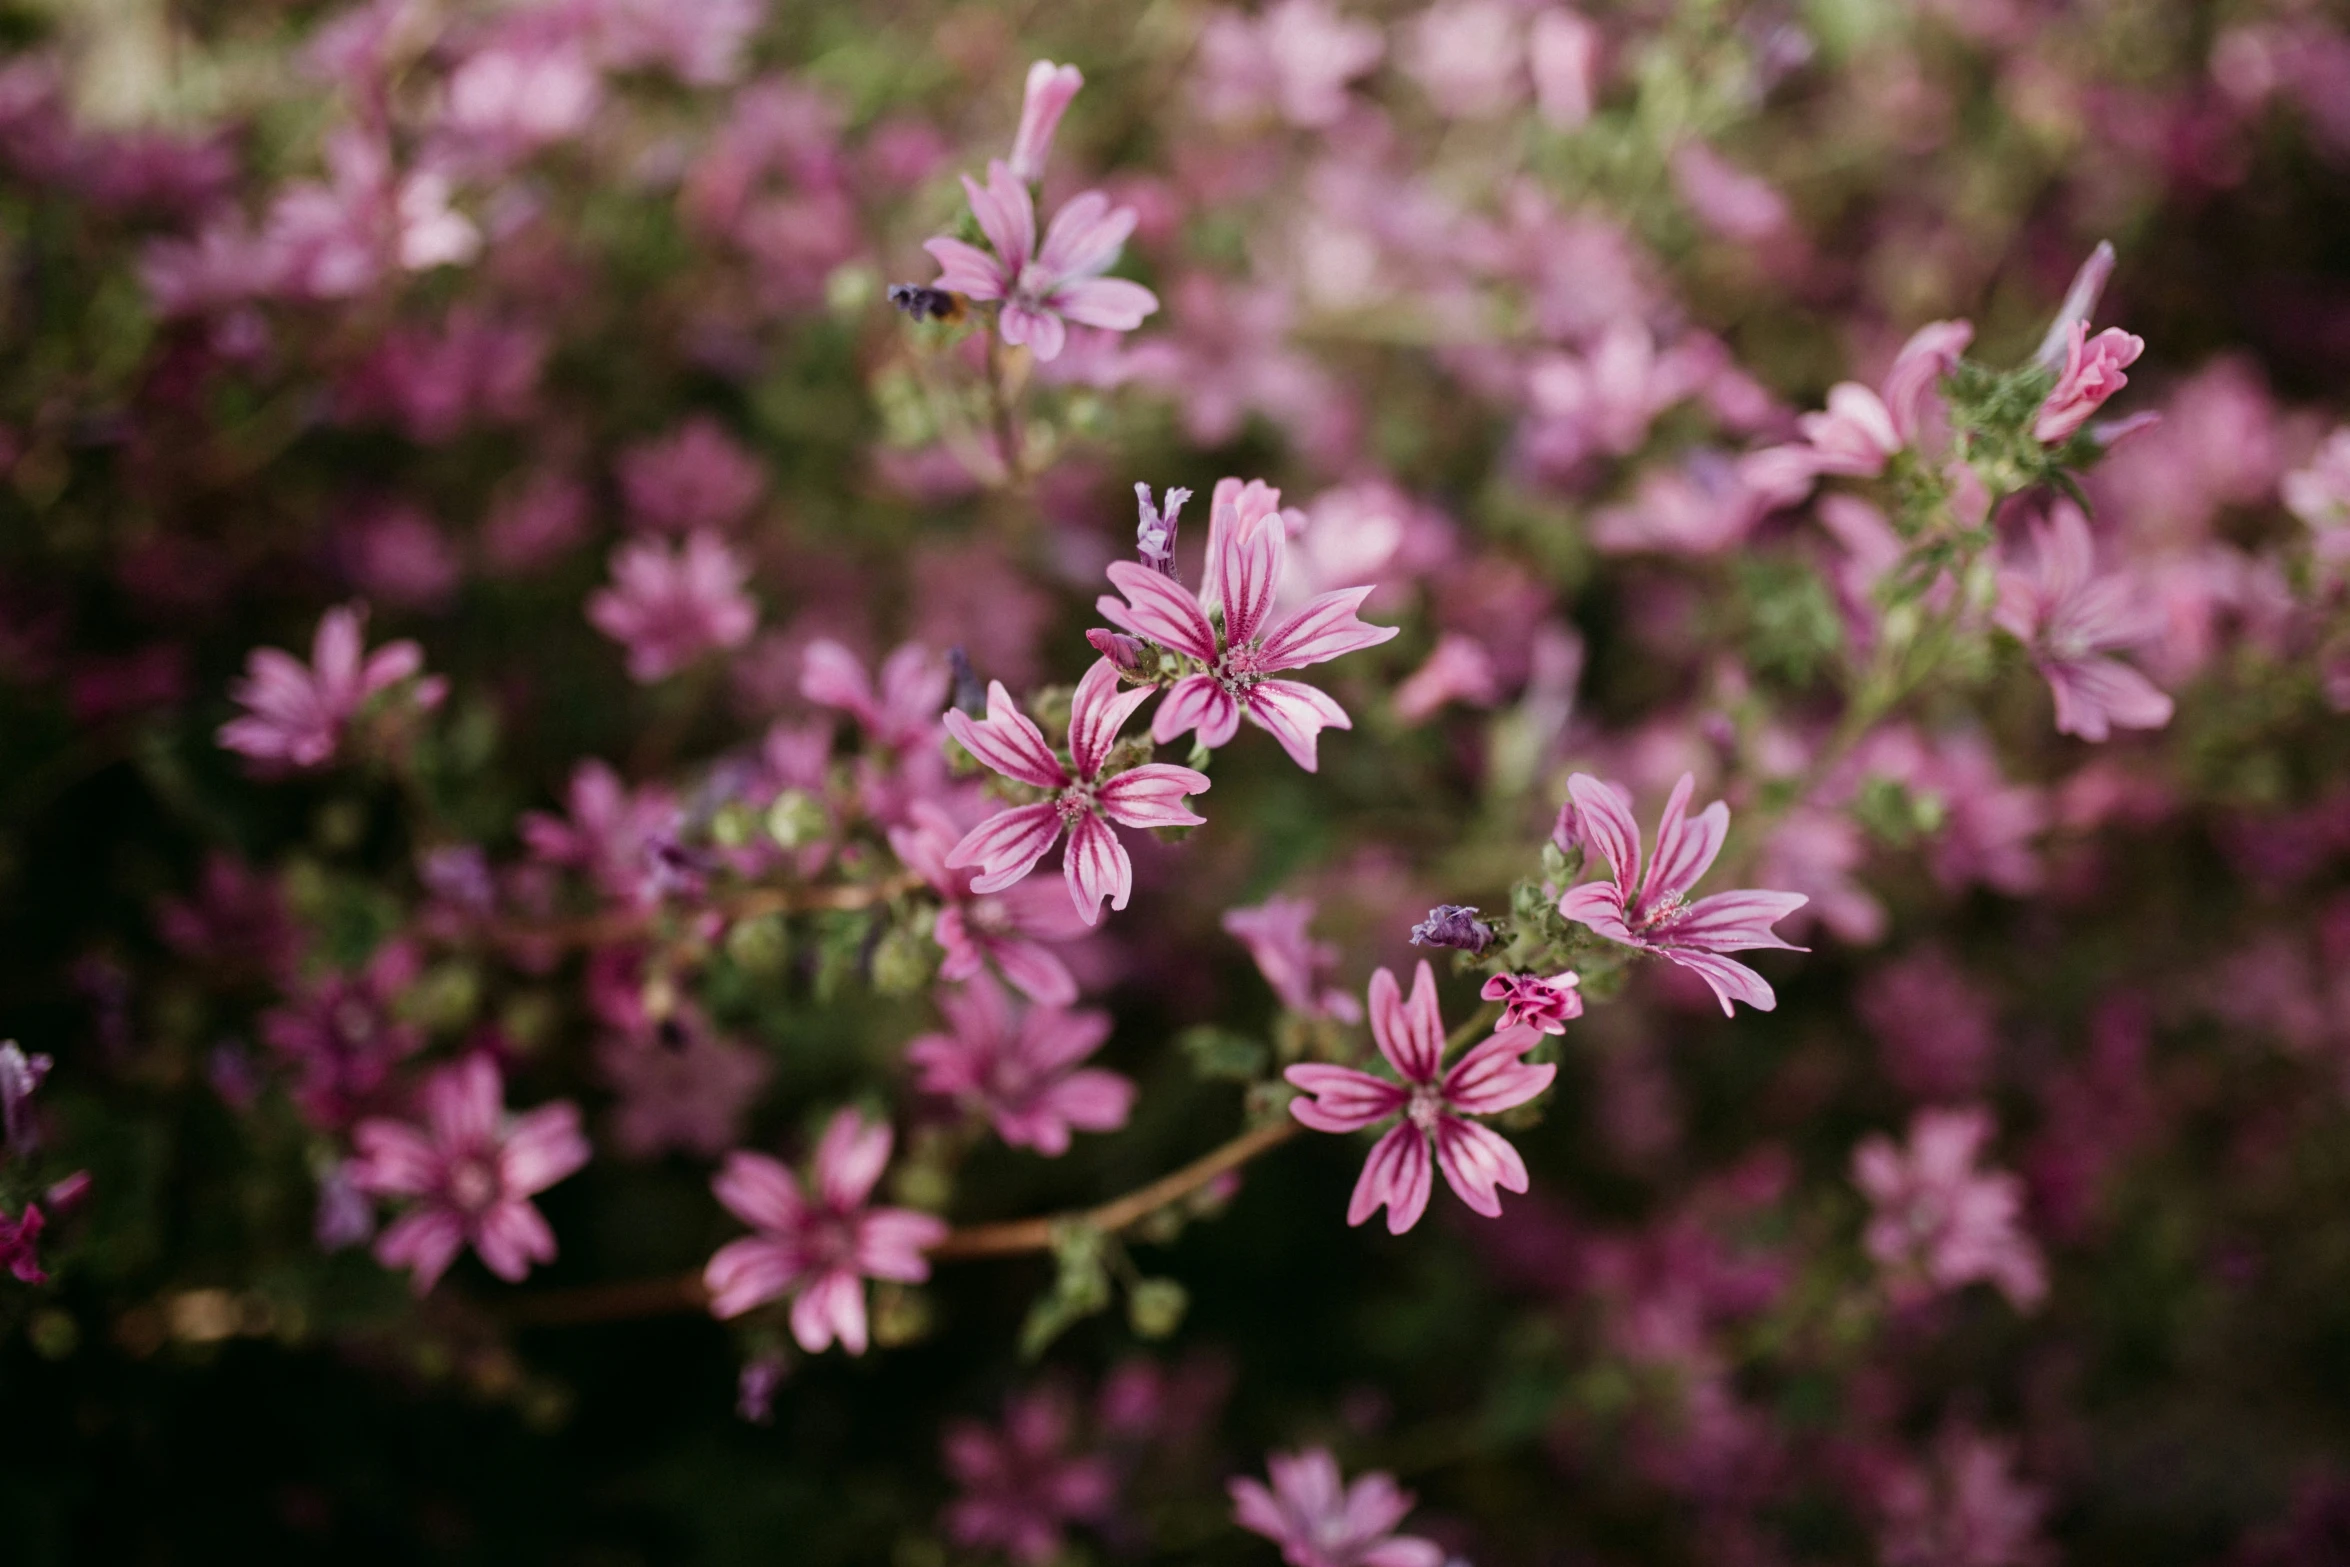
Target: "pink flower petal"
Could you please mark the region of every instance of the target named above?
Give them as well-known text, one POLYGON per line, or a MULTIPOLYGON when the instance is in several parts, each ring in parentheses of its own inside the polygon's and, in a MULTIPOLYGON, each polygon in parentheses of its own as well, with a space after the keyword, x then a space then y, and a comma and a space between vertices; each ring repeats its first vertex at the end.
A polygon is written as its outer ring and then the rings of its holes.
POLYGON ((1294 1119, 1315 1131, 1342 1133, 1362 1129, 1398 1112, 1409 1098, 1404 1087, 1348 1067, 1308 1062, 1287 1068, 1285 1078, 1312 1098, 1292 1099, 1289 1108, 1294 1119))
POLYGON ((1063 872, 1076 910, 1089 926, 1099 920, 1101 899, 1108 897, 1114 910, 1124 910, 1131 894, 1132 867, 1130 858, 1110 826, 1100 816, 1089 813, 1081 817, 1071 827, 1063 872))
POLYGON ((1432 1189, 1432 1166, 1426 1136, 1407 1119, 1382 1137, 1370 1152, 1349 1203, 1348 1224, 1359 1225, 1383 1204, 1388 1208, 1387 1226, 1391 1234, 1400 1235, 1412 1228, 1425 1211, 1432 1189))

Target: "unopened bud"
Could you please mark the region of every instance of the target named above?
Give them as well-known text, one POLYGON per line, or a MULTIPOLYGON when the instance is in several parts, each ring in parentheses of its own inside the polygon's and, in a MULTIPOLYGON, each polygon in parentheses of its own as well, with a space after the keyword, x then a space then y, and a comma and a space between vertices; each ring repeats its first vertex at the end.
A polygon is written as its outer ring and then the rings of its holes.
POLYGON ((1188 1293, 1180 1282, 1167 1278, 1146 1278, 1135 1282, 1128 1291, 1128 1312, 1130 1326, 1137 1337, 1147 1340, 1163 1339, 1171 1335, 1179 1328, 1188 1306, 1188 1293))
POLYGON ((1156 675, 1156 661, 1150 657, 1144 643, 1134 636, 1102 628, 1093 628, 1086 633, 1088 643, 1117 669, 1122 678, 1138 684, 1152 683, 1156 675))
POLYGON ((771 838, 783 849, 796 849, 822 836, 830 825, 821 804, 805 791, 790 789, 780 793, 769 807, 765 825, 771 838))
POLYGON ((1173 488, 1164 491, 1163 506, 1154 505, 1148 484, 1136 483, 1140 518, 1137 533, 1137 555, 1142 564, 1172 579, 1178 576, 1175 561, 1175 548, 1180 510, 1192 495, 1187 489, 1173 488))

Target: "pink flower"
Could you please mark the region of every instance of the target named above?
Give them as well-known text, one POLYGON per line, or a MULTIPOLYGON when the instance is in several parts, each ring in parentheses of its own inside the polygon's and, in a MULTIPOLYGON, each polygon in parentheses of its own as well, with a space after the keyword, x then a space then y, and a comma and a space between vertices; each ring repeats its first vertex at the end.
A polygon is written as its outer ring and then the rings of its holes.
POLYGON ((2118 328, 2108 328, 2090 339, 2085 321, 2073 321, 2067 329, 2064 358, 2056 386, 2038 411, 2031 431, 2035 439, 2052 446, 2069 438, 2103 403, 2128 383, 2123 371, 2143 353, 2143 340, 2118 328))
POLYGON ((1693 139, 1674 150, 1669 162, 1676 191, 1698 220, 1721 238, 1753 245, 1783 236, 1793 227, 1787 200, 1768 182, 1737 167, 1704 143, 1693 139))
POLYGON ((1155 717, 1151 734, 1162 744, 1196 728, 1199 742, 1212 749, 1231 742, 1243 715, 1275 736, 1301 768, 1316 770, 1318 733, 1325 727, 1351 729, 1351 721, 1337 703, 1314 687, 1268 677, 1391 640, 1399 628, 1370 626, 1355 613, 1372 589, 1366 585, 1319 595, 1275 625, 1270 623, 1287 540, 1276 489, 1228 478, 1218 482, 1213 500, 1204 581, 1197 596, 1167 576, 1132 562, 1114 562, 1107 573, 1126 601, 1103 594, 1097 610, 1118 626, 1197 661, 1204 668, 1175 682, 1155 717))
POLYGON ((1047 1006, 1066 1006, 1078 999, 1078 986, 1064 963, 1043 944, 1069 942, 1085 933, 1066 897, 1043 884, 1025 883, 992 895, 974 894, 970 873, 948 868, 947 857, 963 833, 937 804, 918 800, 909 809, 907 825, 890 827, 888 841, 902 863, 926 880, 942 902, 931 934, 945 954, 938 973, 948 981, 970 980, 992 962, 1003 978, 1031 1000, 1047 1006))
POLYGON ((1581 1016, 1585 1006, 1579 990, 1579 975, 1571 970, 1546 978, 1530 974, 1495 975, 1488 979, 1480 992, 1484 1000, 1503 1002, 1503 1011, 1496 1029, 1504 1030, 1522 1026, 1547 1034, 1563 1034, 1565 1022, 1581 1016))
POLYGON ((1278 895, 1255 907, 1231 909, 1222 916, 1222 928, 1245 946, 1286 1010, 1308 1017, 1327 1017, 1351 1024, 1361 1017, 1360 1005, 1349 992, 1322 983, 1338 962, 1338 949, 1330 943, 1313 941, 1306 931, 1316 909, 1312 900, 1278 895))
POLYGON ((672 1148, 702 1158, 717 1158, 739 1142, 745 1117, 774 1072, 771 1060, 763 1052, 719 1038, 701 1018, 681 1010, 673 1029, 658 1033, 648 1028, 641 1036, 609 1035, 596 1048, 598 1072, 618 1096, 609 1122, 612 1143, 631 1158, 650 1158, 672 1148))
POLYGON ((924 245, 943 267, 935 285, 983 301, 1002 301, 998 328, 1006 344, 1028 344, 1039 361, 1051 361, 1062 352, 1068 323, 1130 332, 1159 307, 1155 295, 1135 282, 1101 276, 1114 263, 1137 218, 1133 208, 1112 208, 1104 194, 1091 190, 1071 200, 1055 217, 1038 248, 1034 206, 1026 186, 1004 163, 991 161, 986 188, 965 176, 964 183, 973 212, 994 254, 952 238, 937 236, 924 245))
POLYGON ((1586 773, 1571 776, 1569 787, 1584 838, 1610 866, 1614 881, 1584 883, 1561 898, 1560 913, 1611 940, 1658 955, 1703 977, 1729 1016, 1734 999, 1762 1011, 1775 1007, 1773 990, 1756 972, 1721 954, 1757 948, 1800 950, 1776 936, 1769 926, 1809 901, 1801 894, 1750 890, 1720 893, 1689 903, 1686 896, 1719 854, 1728 826, 1727 806, 1715 801, 1691 822, 1684 813, 1695 780, 1685 773, 1667 803, 1657 833, 1654 861, 1643 868, 1639 831, 1624 793, 1586 773))
POLYGON ((1997 1018, 1993 1007, 1974 980, 1941 948, 1929 947, 1894 961, 1868 975, 1856 989, 1855 1011, 1878 1043, 1887 1074, 1902 1091, 1918 1098, 1951 1098, 1981 1092, 1997 1051, 1997 1018))
POLYGON ((771 1157, 739 1150, 729 1155, 712 1188, 722 1205, 760 1233, 733 1241, 712 1256, 703 1275, 714 1315, 726 1319, 792 1293, 790 1319, 793 1336, 808 1353, 821 1352, 836 1339, 852 1354, 862 1354, 868 1342, 864 1278, 921 1283, 930 1271, 923 1252, 944 1238, 949 1227, 935 1216, 909 1210, 870 1206, 867 1200, 888 1162, 893 1136, 887 1124, 868 1124, 855 1109, 842 1109, 830 1121, 816 1149, 811 1194, 805 1194, 789 1170, 771 1157))
POLYGON ((1064 876, 1073 904, 1087 925, 1098 922, 1102 898, 1124 910, 1131 894, 1132 862, 1108 823, 1140 828, 1201 825, 1205 821, 1180 802, 1209 788, 1207 776, 1188 768, 1152 763, 1102 777, 1122 725, 1152 692, 1148 686, 1120 692, 1117 668, 1104 658, 1091 666, 1075 691, 1068 734, 1071 763, 1065 766, 1045 743, 1040 729, 1017 709, 1001 682, 990 682, 987 719, 977 722, 957 710, 944 715, 950 734, 980 762, 1008 778, 1053 793, 1049 801, 1005 809, 967 832, 945 858, 946 868, 980 867, 972 891, 991 894, 1018 883, 1067 832, 1064 876))
POLYGON ((520 820, 520 835, 535 857, 555 864, 577 866, 589 872, 606 895, 623 902, 642 904, 656 901, 659 889, 650 864, 653 845, 672 828, 678 813, 676 803, 664 790, 651 786, 633 791, 607 763, 591 759, 576 767, 567 792, 568 820, 541 812, 526 812, 520 820))
POLYGON ((1202 109, 1212 120, 1243 121, 1271 109, 1296 127, 1326 129, 1343 118, 1349 105, 1347 85, 1377 64, 1385 51, 1385 41, 1376 25, 1344 19, 1328 0, 1278 0, 1255 19, 1231 10, 1218 10, 1208 20, 1200 35, 1197 93, 1202 109))
POLYGON ((1804 443, 1769 448, 1748 454, 1740 463, 1740 476, 1772 506, 1788 505, 1805 497, 1822 475, 1872 477, 1882 473, 1889 459, 1925 436, 1938 408, 1938 387, 1971 340, 1973 327, 1966 321, 1935 321, 1913 333, 1898 354, 1879 392, 1857 382, 1840 382, 1829 391, 1825 412, 1802 415, 1798 422, 1804 443))
POLYGON ((2173 712, 2172 700, 2136 669, 2108 655, 2151 639, 2161 628, 2140 591, 2125 575, 2096 573, 2093 545, 2085 516, 2070 502, 2057 502, 2045 520, 2033 523, 2034 558, 2030 569, 2011 567, 2000 571, 1997 622, 2027 645, 2056 702, 2056 729, 2093 742, 2105 741, 2113 728, 2151 729, 2166 726, 2173 712))
POLYGON ((1136 1094, 1134 1083, 1117 1073, 1076 1065, 1099 1049, 1112 1030, 1109 1014, 1094 1010, 1067 1011, 1057 1006, 1031 1006, 1017 1011, 994 980, 983 972, 962 986, 941 990, 936 1001, 952 1032, 923 1035, 907 1044, 907 1060, 917 1069, 920 1090, 953 1098, 967 1109, 985 1113, 1004 1142, 1056 1158, 1069 1148, 1071 1129, 1104 1132, 1123 1127, 1136 1094))
POLYGON ((2034 1307, 2047 1291, 2040 1251, 2022 1227, 2023 1183, 2012 1174, 1977 1172, 1974 1161, 1995 1126, 1989 1113, 1980 1107, 1922 1110, 1913 1118, 1906 1150, 1881 1133, 1863 1140, 1853 1153, 1853 1178, 1876 1210, 1864 1233, 1864 1248, 1885 1272, 1888 1288, 1895 1301, 1916 1301, 1978 1281, 1993 1283, 2019 1310, 2034 1307))
POLYGON ((281 192, 270 212, 264 240, 270 254, 274 287, 320 299, 346 298, 363 293, 392 269, 417 270, 470 262, 480 249, 480 232, 470 220, 450 207, 451 183, 444 173, 427 169, 400 175, 393 170, 389 146, 370 133, 350 128, 333 136, 324 149, 330 180, 297 182, 281 192))
POLYGON ((1065 1527, 1072 1522, 1098 1522, 1109 1516, 1115 1497, 1116 1475, 1104 1457, 1070 1453, 1072 1410, 1065 1396, 1049 1391, 1016 1396, 1007 1402, 1001 1434, 967 1420, 948 1427, 944 1442, 945 1465, 964 1493, 946 1510, 945 1531, 963 1548, 997 1548, 1017 1561, 1037 1567, 1060 1558, 1065 1527))
POLYGON ((1519 9, 1501 0, 1439 0, 1412 23, 1408 46, 1401 52, 1399 61, 1419 82, 1440 114, 1455 119, 1480 119, 1493 117, 1515 106, 1525 94, 1525 42, 1519 9))
POLYGON ((37 1244, 45 1223, 43 1212, 35 1203, 27 1202, 21 1216, 13 1221, 0 1213, 0 1267, 5 1267, 19 1282, 31 1285, 45 1284, 49 1279, 38 1263, 37 1244))
POLYGON ((1901 1465, 1876 1483, 1877 1503, 1882 1513, 1877 1550, 1883 1567, 2037 1567, 2051 1558, 2039 1532, 2047 1498, 2039 1489, 2017 1482, 2013 1446, 1954 1425, 1939 1436, 1929 1463, 1901 1465))
POLYGON ((1279 1543, 1288 1567, 1442 1567, 1446 1553, 1432 1541, 1392 1532, 1415 1505, 1416 1497, 1397 1488, 1391 1475, 1377 1471, 1360 1476, 1350 1487, 1327 1449, 1315 1448, 1292 1454, 1268 1455, 1269 1488, 1253 1479, 1239 1476, 1227 1482, 1237 1524, 1279 1543))
POLYGON ((749 639, 759 619, 756 605, 742 590, 748 574, 742 562, 713 534, 697 530, 675 552, 654 540, 640 540, 621 546, 612 556, 613 585, 589 596, 587 617, 601 632, 627 646, 629 675, 643 684, 659 681, 714 649, 738 647, 749 639))
POLYGON ((631 518, 643 526, 676 534, 702 528, 723 529, 740 521, 757 502, 767 483, 761 464, 709 416, 695 416, 663 437, 629 446, 618 459, 618 476, 631 518))
MULTIPOLYGON (((351 605, 328 609, 316 630, 310 667, 277 648, 261 648, 249 653, 246 676, 231 687, 231 696, 250 711, 221 727, 218 743, 262 762, 310 769, 332 761, 350 721, 370 698, 419 675, 423 661, 421 648, 409 639, 392 642, 367 655, 364 648, 365 606, 351 605)), ((418 679, 410 694, 417 708, 435 708, 445 694, 447 684, 437 676, 418 679)))
POLYGON ((2280 493, 2286 507, 2313 531, 2319 558, 2337 562, 2350 554, 2350 425, 2334 430, 2308 466, 2283 477, 2280 493))
POLYGON ((1564 7, 1545 7, 1531 18, 1528 36, 1528 60, 1540 116, 1556 129, 1573 130, 1589 122, 1598 93, 1603 39, 1596 24, 1564 7))
POLYGON ((1008 167, 1014 178, 1025 185, 1041 181, 1060 121, 1083 84, 1083 76, 1074 65, 1056 66, 1048 60, 1038 60, 1031 65, 1025 85, 1022 111, 1008 167))
POLYGON ((1499 698, 1498 679, 1491 656, 1476 638, 1457 632, 1445 632, 1420 668, 1398 685, 1391 698, 1396 716, 1409 726, 1424 723, 1446 705, 1455 701, 1478 707, 1491 707, 1499 698))
POLYGON ((828 638, 817 638, 803 648, 800 693, 809 700, 851 714, 874 743, 895 749, 936 742, 940 714, 946 707, 951 677, 946 661, 920 643, 906 643, 890 654, 881 667, 878 693, 862 662, 845 646, 828 638))
POLYGON ((399 1015, 396 1005, 420 972, 422 956, 411 942, 397 940, 385 943, 361 970, 328 973, 310 980, 290 1001, 262 1015, 261 1032, 271 1047, 285 1057, 298 1075, 291 1096, 306 1119, 320 1128, 339 1129, 382 1104, 395 1064, 423 1047, 423 1032, 399 1015))
POLYGON ((1308 1063, 1287 1068, 1286 1079, 1309 1095, 1290 1102, 1291 1115, 1311 1129, 1334 1133, 1356 1131, 1400 1112, 1403 1118, 1373 1147, 1350 1201, 1348 1223, 1359 1226, 1384 1203, 1390 1234, 1403 1234, 1421 1218, 1432 1191, 1431 1153, 1458 1197, 1488 1218, 1500 1213, 1499 1188, 1523 1194, 1529 1178, 1518 1152, 1493 1130, 1463 1118, 1507 1110, 1542 1093, 1557 1073, 1554 1065, 1528 1065, 1521 1059, 1543 1036, 1532 1027, 1505 1028, 1476 1045, 1447 1072, 1441 1068, 1446 1041, 1430 964, 1420 961, 1408 1003, 1390 969, 1376 970, 1368 990, 1369 1011, 1375 1041, 1401 1083, 1342 1066, 1308 1063))
POLYGON ((493 1273, 510 1282, 524 1278, 532 1262, 546 1263, 556 1257, 556 1238, 530 1199, 587 1163, 591 1149, 579 1129, 578 1111, 569 1101, 547 1104, 515 1117, 506 1116, 500 1072, 488 1056, 477 1054, 434 1073, 423 1089, 424 1127, 383 1119, 364 1120, 354 1131, 354 1184, 371 1195, 416 1199, 405 1214, 386 1229, 376 1242, 375 1255, 387 1267, 411 1267, 416 1294, 428 1293, 467 1243, 493 1273))

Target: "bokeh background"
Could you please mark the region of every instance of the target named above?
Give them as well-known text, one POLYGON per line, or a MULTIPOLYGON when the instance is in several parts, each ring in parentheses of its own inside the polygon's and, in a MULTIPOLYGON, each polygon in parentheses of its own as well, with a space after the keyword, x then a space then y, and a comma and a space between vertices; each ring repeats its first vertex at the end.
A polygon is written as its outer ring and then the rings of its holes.
MULTIPOLYGON (((1413 1530, 1478 1563, 2326 1566, 2350 1560, 2350 728, 2337 543, 2350 529, 2350 448, 2327 446, 2350 389, 2350 12, 2311 0, 1812 0, 1808 3, 891 4, 842 0, 7 0, 0 30, 0 1030, 55 1061, 0 1197, 50 1202, 39 1286, 0 1277, 0 1557, 12 1562, 959 1563, 1001 1558, 954 1528, 950 1431, 1041 1408, 1115 1477, 1115 1505, 1050 1517, 1060 1562, 1273 1562, 1275 1547, 1233 1527, 1223 1478, 1310 1443, 1415 1490, 1413 1530), (1306 775, 1257 734, 1217 756, 1206 829, 1138 853, 1135 904, 1068 955, 1139 1095, 1128 1126, 1053 1159, 969 1137, 907 1085, 903 1043, 931 1026, 934 949, 911 909, 780 915, 739 938, 672 885, 663 920, 530 951, 482 930, 634 905, 533 848, 526 812, 584 813, 574 775, 598 759, 695 854, 768 809, 773 735, 812 745, 820 874, 862 876, 889 855, 858 732, 801 692, 807 645, 953 650, 1018 693, 1074 682, 1138 481, 1206 491, 1227 473, 1280 485, 1305 582, 1380 584, 1365 613, 1403 636, 1320 672, 1355 720, 1306 775), (737 1228, 708 1196, 713 1157, 736 1143, 797 1157, 833 1107, 858 1102, 901 1127, 900 1199, 974 1221, 1050 1212, 1127 1190, 1226 1138, 1309 1038, 1218 921, 1277 892, 1316 899, 1337 982, 1356 992, 1435 902, 1508 910, 1578 769, 1624 780, 1645 823, 1683 770, 1741 819, 1717 882, 1807 892, 1795 953, 1759 958, 1780 1006, 1727 1019, 1669 970, 1645 967, 1562 1036, 1558 1090, 1511 1131, 1535 1178, 1494 1222, 1439 1199, 1409 1236, 1342 1222, 1360 1147, 1305 1137, 1257 1161, 1193 1223, 1134 1237, 1112 1303, 1023 1354, 1049 1258, 961 1262, 878 1304, 872 1353, 789 1356, 762 1420, 738 1413, 738 1372, 781 1338, 605 1287, 688 1275, 737 1228), (2056 731, 2031 659, 1984 628, 1822 767, 1875 625, 1852 573, 1874 534, 1837 500, 1767 507, 1738 467, 1847 378, 1874 385, 1914 327, 1964 316, 1983 364, 2027 361, 2077 266, 2104 239, 2120 260, 2096 316, 2146 340, 2114 413, 2162 412, 2082 479, 2101 557, 2148 616, 2131 656, 2177 703, 2168 725, 2094 745, 2056 731), (421 1302, 330 1211, 349 1125, 302 1102, 287 1019, 344 1027, 352 1009, 411 1043, 398 1080, 475 1048, 504 1062, 511 1103, 580 1103, 597 1157, 540 1199, 561 1254, 517 1288, 466 1261, 421 1302), (1011 427, 988 395, 983 331, 908 321, 885 290, 935 276, 921 241, 967 223, 958 176, 1005 154, 1032 59, 1081 67, 1043 205, 1098 187, 1138 215, 1118 271, 1158 293, 1151 319, 1020 367, 1011 427), (1952 1106, 1977 1111, 2046 1292, 1893 1287, 1868 1247, 1854 1148, 1952 1106), (253 647, 305 649, 324 609, 355 600, 449 685, 432 712, 393 712, 341 766, 266 778, 215 740, 253 647), (757 628, 649 681, 583 611, 627 541, 701 527, 741 561, 757 628), (703 1052, 653 1090, 629 1049, 703 1052), (666 1092, 673 1121, 631 1134, 628 1108, 666 1092)), ((2044 489, 1995 518, 1999 549, 2025 560, 2044 489)), ((1447 1019, 1470 1017, 1475 979, 1446 977, 1447 1019)))

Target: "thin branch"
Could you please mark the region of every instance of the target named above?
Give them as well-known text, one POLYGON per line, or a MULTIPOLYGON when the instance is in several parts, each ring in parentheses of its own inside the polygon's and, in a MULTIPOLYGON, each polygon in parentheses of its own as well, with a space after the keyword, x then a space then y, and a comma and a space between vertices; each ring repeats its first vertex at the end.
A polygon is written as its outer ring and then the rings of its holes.
MULTIPOLYGON (((1041 1217, 958 1228, 928 1253, 935 1260, 957 1260, 1048 1252, 1058 1231, 1077 1225, 1115 1234, 1179 1201, 1297 1134, 1299 1125, 1287 1118, 1253 1128, 1196 1160, 1136 1190, 1090 1208, 1041 1217)), ((510 1324, 520 1326, 570 1326, 704 1310, 709 1302, 699 1273, 525 1294, 500 1303, 496 1312, 510 1324)))

